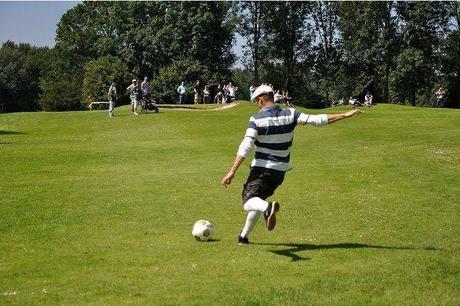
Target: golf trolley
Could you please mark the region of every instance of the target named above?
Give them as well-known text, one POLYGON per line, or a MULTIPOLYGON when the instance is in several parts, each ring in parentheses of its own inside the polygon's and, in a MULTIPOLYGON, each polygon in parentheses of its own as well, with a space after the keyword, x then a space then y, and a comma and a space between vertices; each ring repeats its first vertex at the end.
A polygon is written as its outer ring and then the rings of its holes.
POLYGON ((145 113, 149 111, 152 111, 156 113, 159 113, 159 107, 155 104, 157 104, 155 100, 151 97, 144 97, 140 100, 141 112, 144 113, 145 113))

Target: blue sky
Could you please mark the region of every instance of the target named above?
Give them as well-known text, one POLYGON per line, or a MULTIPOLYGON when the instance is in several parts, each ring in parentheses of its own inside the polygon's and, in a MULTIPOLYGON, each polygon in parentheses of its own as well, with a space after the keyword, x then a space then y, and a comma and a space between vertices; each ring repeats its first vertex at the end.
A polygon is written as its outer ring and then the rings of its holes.
POLYGON ((53 1, 37 2, 33 1, 5 2, 0 1, 0 43, 10 40, 16 43, 29 43, 36 46, 54 46, 54 42, 56 26, 59 21, 61 16, 69 9, 75 6, 79 2, 73 1, 53 1))
MULTIPOLYGON (((29 43, 36 46, 46 46, 53 47, 55 44, 54 38, 57 24, 62 16, 66 11, 79 3, 78 1, 9 1, 4 2, 0 0, 0 45, 8 40, 18 43, 29 43)), ((232 51, 241 57, 243 40, 240 36, 237 36, 235 45, 232 51)), ((237 62, 235 66, 240 66, 237 62)))

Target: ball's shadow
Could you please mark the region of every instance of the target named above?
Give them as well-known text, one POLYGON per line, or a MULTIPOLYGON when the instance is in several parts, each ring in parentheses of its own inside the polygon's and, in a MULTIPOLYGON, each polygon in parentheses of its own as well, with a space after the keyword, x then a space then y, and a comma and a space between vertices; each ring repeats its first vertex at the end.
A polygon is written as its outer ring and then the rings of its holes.
POLYGON ((210 243, 222 241, 219 239, 210 239, 204 242, 210 243))

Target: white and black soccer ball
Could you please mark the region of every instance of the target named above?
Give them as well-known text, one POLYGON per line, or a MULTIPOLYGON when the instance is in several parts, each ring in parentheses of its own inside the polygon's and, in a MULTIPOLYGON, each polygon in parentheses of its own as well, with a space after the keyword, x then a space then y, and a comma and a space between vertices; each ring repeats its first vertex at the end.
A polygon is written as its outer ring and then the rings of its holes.
POLYGON ((192 234, 194 236, 197 241, 206 241, 210 239, 213 233, 214 229, 214 225, 210 222, 206 220, 198 220, 194 225, 193 227, 192 234))

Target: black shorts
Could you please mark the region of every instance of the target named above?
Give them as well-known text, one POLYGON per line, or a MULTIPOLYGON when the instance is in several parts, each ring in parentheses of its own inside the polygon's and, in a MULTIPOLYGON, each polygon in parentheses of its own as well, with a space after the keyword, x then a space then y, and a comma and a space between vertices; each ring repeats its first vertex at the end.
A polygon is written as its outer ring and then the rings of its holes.
POLYGON ((257 167, 252 167, 249 176, 246 182, 243 186, 242 197, 244 203, 250 199, 254 197, 258 197, 264 200, 271 196, 279 185, 281 185, 284 180, 285 172, 265 168, 257 167))

